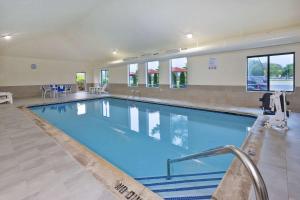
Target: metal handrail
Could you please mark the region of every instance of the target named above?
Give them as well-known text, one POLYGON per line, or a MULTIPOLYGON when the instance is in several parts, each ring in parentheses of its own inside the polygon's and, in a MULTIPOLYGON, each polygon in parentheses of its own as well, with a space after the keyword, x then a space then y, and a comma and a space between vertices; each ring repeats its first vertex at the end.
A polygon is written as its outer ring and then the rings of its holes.
POLYGON ((225 154, 230 153, 235 155, 242 163, 246 168, 249 174, 254 185, 255 191, 256 199, 261 200, 268 200, 268 194, 266 186, 264 181, 257 167, 250 157, 244 152, 238 148, 232 145, 227 145, 225 146, 219 147, 198 153, 175 159, 168 159, 167 162, 167 179, 171 179, 171 173, 170 168, 172 163, 174 163, 189 160, 198 158, 203 157, 207 157, 225 154))

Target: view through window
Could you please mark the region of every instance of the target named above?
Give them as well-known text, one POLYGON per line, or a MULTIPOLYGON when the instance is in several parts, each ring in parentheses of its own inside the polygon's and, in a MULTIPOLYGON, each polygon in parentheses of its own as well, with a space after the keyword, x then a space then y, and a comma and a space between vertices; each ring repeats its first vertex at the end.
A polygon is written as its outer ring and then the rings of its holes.
POLYGON ((266 55, 260 56, 248 57, 248 66, 247 87, 247 91, 294 91, 294 53, 284 53, 286 54, 266 55))
POLYGON ((270 90, 273 91, 279 91, 277 90, 284 91, 293 91, 294 89, 294 54, 284 54, 286 55, 282 55, 270 56, 270 90))
POLYGON ((183 58, 181 58, 171 59, 171 88, 185 88, 187 85, 187 58, 185 57, 183 58))
POLYGON ((133 86, 138 86, 138 73, 137 75, 138 69, 138 64, 131 64, 127 67, 129 68, 128 71, 128 84, 130 87, 133 86))
POLYGON ((79 72, 77 73, 76 74, 76 81, 75 79, 77 86, 78 90, 80 91, 84 91, 86 88, 85 89, 86 85, 86 73, 84 72, 79 72))
POLYGON ((101 85, 109 84, 108 83, 108 70, 101 70, 100 75, 101 85))
POLYGON ((247 86, 248 84, 248 90, 255 91, 255 90, 262 91, 267 91, 268 89, 268 57, 264 56, 262 57, 258 57, 248 58, 248 81, 247 86))
POLYGON ((147 87, 159 87, 159 61, 153 61, 151 62, 147 62, 147 87))

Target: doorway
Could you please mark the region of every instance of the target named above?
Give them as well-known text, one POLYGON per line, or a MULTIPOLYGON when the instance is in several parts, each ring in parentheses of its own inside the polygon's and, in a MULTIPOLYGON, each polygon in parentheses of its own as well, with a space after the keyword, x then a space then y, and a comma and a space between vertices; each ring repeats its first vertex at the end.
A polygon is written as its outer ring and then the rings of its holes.
POLYGON ((77 72, 76 75, 76 83, 78 91, 86 91, 86 73, 84 72, 77 72))

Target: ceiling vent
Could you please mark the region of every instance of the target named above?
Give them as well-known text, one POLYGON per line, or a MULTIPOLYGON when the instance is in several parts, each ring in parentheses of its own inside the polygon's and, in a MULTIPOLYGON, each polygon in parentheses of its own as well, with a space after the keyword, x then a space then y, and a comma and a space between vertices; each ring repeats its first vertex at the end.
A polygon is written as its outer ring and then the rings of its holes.
POLYGON ((143 54, 139 57, 149 57, 153 55, 152 53, 146 53, 144 54, 143 54))
POLYGON ((178 49, 169 49, 171 50, 167 50, 163 53, 166 54, 173 54, 178 53, 181 51, 178 49))
POLYGON ((139 58, 137 57, 129 57, 122 60, 125 61, 129 61, 134 60, 139 58))
POLYGON ((185 51, 189 49, 186 47, 182 48, 180 48, 180 51, 185 51))

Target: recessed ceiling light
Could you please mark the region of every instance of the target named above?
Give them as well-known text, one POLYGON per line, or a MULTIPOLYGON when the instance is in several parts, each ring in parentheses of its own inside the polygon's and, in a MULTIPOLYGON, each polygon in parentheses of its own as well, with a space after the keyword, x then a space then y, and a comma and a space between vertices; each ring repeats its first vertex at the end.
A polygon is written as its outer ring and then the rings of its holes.
POLYGON ((115 55, 119 52, 117 50, 113 50, 112 54, 113 53, 115 55))
POLYGON ((4 39, 9 40, 13 37, 9 35, 7 35, 3 37, 4 39))
POLYGON ((189 33, 190 34, 186 34, 186 38, 188 39, 192 39, 193 38, 193 34, 189 33))

